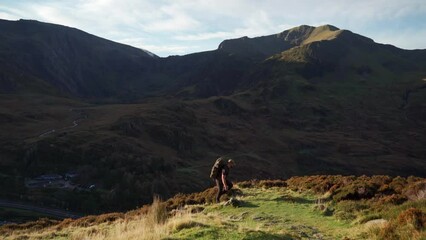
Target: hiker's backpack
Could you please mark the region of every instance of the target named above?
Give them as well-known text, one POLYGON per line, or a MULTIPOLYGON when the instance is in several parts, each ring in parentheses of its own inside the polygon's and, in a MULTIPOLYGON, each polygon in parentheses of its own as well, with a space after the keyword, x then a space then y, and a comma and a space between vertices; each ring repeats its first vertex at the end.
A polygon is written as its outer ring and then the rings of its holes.
POLYGON ((221 157, 217 159, 214 164, 211 170, 210 177, 210 178, 215 179, 216 179, 218 175, 220 170, 223 169, 223 168, 225 164, 225 160, 221 157))

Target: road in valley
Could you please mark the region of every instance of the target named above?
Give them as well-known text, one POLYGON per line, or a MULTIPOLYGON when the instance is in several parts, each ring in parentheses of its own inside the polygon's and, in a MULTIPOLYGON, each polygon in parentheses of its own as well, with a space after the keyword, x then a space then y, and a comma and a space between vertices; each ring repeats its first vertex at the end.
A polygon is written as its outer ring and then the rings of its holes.
POLYGON ((83 216, 81 215, 63 210, 59 209, 43 207, 31 205, 32 204, 13 202, 14 201, 4 200, 0 199, 0 207, 9 208, 19 209, 24 210, 31 211, 47 215, 47 216, 51 216, 60 219, 71 218, 75 219, 83 216))

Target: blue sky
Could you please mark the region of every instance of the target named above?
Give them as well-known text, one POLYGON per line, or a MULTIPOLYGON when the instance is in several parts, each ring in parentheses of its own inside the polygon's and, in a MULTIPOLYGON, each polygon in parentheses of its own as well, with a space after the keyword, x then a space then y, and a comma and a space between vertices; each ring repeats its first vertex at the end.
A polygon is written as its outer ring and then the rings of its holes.
POLYGON ((426 49, 426 0, 320 0, 298 0, 294 1, 280 0, 154 0, 76 0, 72 1, 66 0, 59 1, 47 0, 1 0, 0 5, 0 18, 9 20, 32 19, 74 27, 98 36, 148 50, 160 56, 179 55, 216 49, 220 42, 226 39, 246 36, 253 37, 278 33, 290 28, 304 24, 315 26, 329 24, 358 33, 371 38, 377 42, 391 44, 404 49, 426 49))

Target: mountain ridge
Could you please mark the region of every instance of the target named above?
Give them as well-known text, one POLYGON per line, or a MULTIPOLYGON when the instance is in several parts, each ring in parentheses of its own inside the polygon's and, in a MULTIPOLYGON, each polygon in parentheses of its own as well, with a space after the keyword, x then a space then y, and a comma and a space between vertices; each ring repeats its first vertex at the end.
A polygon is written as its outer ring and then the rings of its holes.
MULTIPOLYGON (((22 28, 26 31, 31 31, 30 25, 37 26, 37 25, 45 27, 50 27, 57 28, 57 30, 61 30, 59 29, 65 30, 67 29, 73 31, 81 32, 83 33, 99 39, 107 40, 107 41, 130 47, 132 48, 136 48, 136 47, 130 45, 117 42, 104 38, 91 34, 87 32, 74 27, 53 23, 44 22, 36 20, 28 19, 11 20, 0 19, 0 23, 3 25, 12 23, 18 23, 18 25, 10 26, 8 27, 12 29, 17 27, 22 28)), ((146 53, 150 56, 154 57, 158 57, 158 56, 151 52, 145 49, 138 48, 139 49, 146 53)))
MULTIPOLYGON (((304 25, 287 30, 280 33, 261 37, 232 39, 223 41, 216 50, 174 57, 161 58, 152 56, 142 50, 100 38, 72 28, 29 20, 1 22, 3 41, 0 45, 0 61, 4 67, 3 75, 0 79, 0 88, 4 93, 25 92, 41 92, 78 98, 122 102, 136 101, 147 97, 168 95, 192 97, 204 97, 234 93, 249 77, 244 69, 253 69, 263 61, 271 58, 299 62, 308 62, 308 55, 317 59, 327 58, 336 60, 355 45, 373 50, 383 46, 366 37, 329 25, 315 27, 304 25), (338 46, 336 51, 330 46, 331 42, 338 46), (205 66, 216 66, 214 70, 205 66), (226 64, 234 66, 227 69, 226 64), (326 47, 319 48, 322 44, 326 47)), ((411 51, 394 48, 393 54, 402 55, 413 60, 420 55, 420 60, 424 61, 423 51, 411 51)))
MULTIPOLYGON (((8 65, 10 69, 14 69, 16 75, 24 74, 28 77, 41 79, 62 93, 78 96, 96 95, 109 95, 110 88, 119 84, 118 79, 114 75, 120 74, 122 78, 128 78, 128 82, 133 78, 130 74, 126 76, 126 72, 140 72, 144 64, 152 64, 150 59, 156 59, 140 49, 106 40, 73 28, 30 20, 8 21, 1 20, 0 24, 2 41, 0 49, 0 61, 8 65), (109 83, 112 87, 106 87, 109 83), (99 71, 103 71, 102 75, 99 71)), ((30 88, 18 83, 14 83, 13 76, 5 80, 18 88, 30 88)))
POLYGON ((346 39, 355 38, 359 39, 363 38, 367 41, 374 41, 372 40, 357 34, 355 34, 347 30, 343 30, 331 25, 325 25, 317 27, 302 25, 301 26, 292 28, 276 34, 252 38, 245 37, 234 39, 226 40, 219 44, 218 49, 234 54, 240 54, 245 56, 253 54, 258 55, 259 58, 266 58, 276 54, 278 54, 294 47, 299 47, 314 42, 330 40, 340 37, 345 37, 346 39))

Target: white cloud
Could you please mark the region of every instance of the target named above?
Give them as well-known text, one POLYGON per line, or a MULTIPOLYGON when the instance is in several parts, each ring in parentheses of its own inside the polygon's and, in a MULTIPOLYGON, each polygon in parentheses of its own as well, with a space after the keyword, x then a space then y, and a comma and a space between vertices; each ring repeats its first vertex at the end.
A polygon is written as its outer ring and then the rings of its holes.
POLYGON ((9 13, 4 12, 0 12, 0 19, 12 19, 14 20, 19 18, 14 15, 9 13))
POLYGON ((35 19, 38 20, 45 21, 47 22, 65 25, 68 26, 78 26, 80 22, 79 22, 78 18, 76 18, 71 15, 65 14, 60 10, 54 6, 41 6, 31 5, 30 8, 32 8, 33 12, 37 18, 35 19))
POLYGON ((220 39, 234 37, 234 32, 204 32, 206 33, 201 33, 189 35, 179 35, 174 37, 174 39, 182 41, 197 41, 213 39, 220 39))
POLYGON ((382 32, 377 34, 374 40, 377 42, 387 44, 391 44, 400 48, 407 49, 426 49, 426 44, 424 40, 426 37, 426 29, 409 29, 407 30, 400 30, 397 35, 393 32, 385 31, 387 32, 382 32))
POLYGON ((182 41, 200 41, 214 39, 223 39, 221 40, 232 38, 237 38, 245 36, 252 37, 256 37, 258 36, 274 34, 288 29, 294 26, 290 25, 281 25, 274 27, 271 26, 267 27, 254 27, 238 28, 232 31, 228 32, 221 31, 217 32, 209 32, 193 34, 185 35, 179 35, 172 38, 182 41))
POLYGON ((3 19, 12 20, 16 20, 20 19, 23 14, 25 14, 24 12, 14 8, 4 6, 0 6, 0 18, 3 19))
POLYGON ((129 45, 146 50, 147 50, 154 53, 158 55, 164 55, 168 53, 172 52, 176 54, 184 54, 190 52, 204 50, 199 47, 201 46, 193 45, 187 45, 165 44, 148 44, 146 38, 125 38, 121 39, 118 39, 117 42, 118 42, 129 45))
POLYGON ((413 22, 420 29, 426 29, 426 2, 422 0, 403 1, 399 0, 342 0, 338 1, 332 0, 266 0, 262 1, 250 0, 162 0, 155 1, 143 0, 91 0, 59 1, 49 0, 39 1, 21 0, 21 1, 4 1, 0 7, 0 18, 11 19, 33 19, 72 26, 102 37, 122 42, 141 47, 163 56, 170 54, 182 54, 197 50, 214 49, 224 39, 246 36, 252 37, 273 34, 301 24, 316 25, 330 24, 366 35, 371 38, 413 48, 426 48, 423 39, 412 39, 425 36, 412 31, 412 35, 391 34, 399 31, 406 18, 414 18, 419 20, 413 22), (197 48, 190 45, 197 40, 197 48))
POLYGON ((194 52, 204 50, 199 48, 201 47, 197 46, 193 46, 177 45, 145 45, 141 47, 144 49, 148 49, 149 51, 161 56, 165 56, 165 53, 169 53, 171 52, 174 54, 167 54, 170 55, 178 55, 185 54, 189 52, 194 52))
POLYGON ((199 22, 195 20, 188 15, 179 12, 175 9, 170 7, 165 7, 160 10, 163 12, 164 16, 156 21, 151 21, 142 27, 147 31, 152 32, 160 31, 158 32, 167 31, 173 32, 180 31, 184 31, 196 28, 199 26, 199 22))

